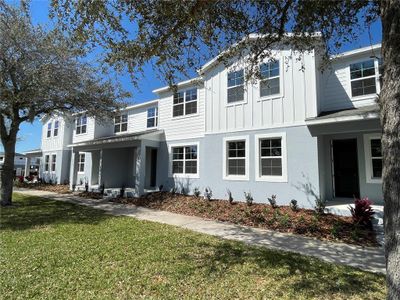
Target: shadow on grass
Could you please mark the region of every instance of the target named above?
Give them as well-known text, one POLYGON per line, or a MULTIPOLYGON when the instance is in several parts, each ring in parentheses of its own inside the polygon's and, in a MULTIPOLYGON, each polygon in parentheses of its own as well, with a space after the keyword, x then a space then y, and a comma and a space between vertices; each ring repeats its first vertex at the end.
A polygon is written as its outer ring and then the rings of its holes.
MULTIPOLYGON (((200 258, 198 255, 189 253, 182 254, 181 258, 187 260, 197 260, 197 267, 191 271, 196 272, 196 268, 203 268, 206 273, 214 277, 221 277, 226 276, 226 273, 244 264, 251 264, 257 267, 256 272, 266 278, 272 278, 276 285, 281 285, 282 289, 294 292, 300 291, 310 297, 328 297, 338 293, 347 297, 358 295, 366 295, 370 293, 381 293, 384 286, 385 276, 381 274, 377 274, 366 272, 350 267, 323 262, 323 261, 298 254, 272 250, 259 247, 250 247, 241 243, 234 243, 227 241, 215 244, 207 243, 208 242, 197 243, 199 248, 207 248, 213 250, 200 258)), ((195 238, 192 243, 196 243, 195 238)))
POLYGON ((109 218, 109 216, 100 211, 69 203, 46 199, 34 196, 23 196, 15 195, 13 202, 13 206, 1 208, 0 228, 3 230, 25 230, 34 228, 38 226, 43 226, 47 225, 68 223, 85 224, 97 224, 109 218))

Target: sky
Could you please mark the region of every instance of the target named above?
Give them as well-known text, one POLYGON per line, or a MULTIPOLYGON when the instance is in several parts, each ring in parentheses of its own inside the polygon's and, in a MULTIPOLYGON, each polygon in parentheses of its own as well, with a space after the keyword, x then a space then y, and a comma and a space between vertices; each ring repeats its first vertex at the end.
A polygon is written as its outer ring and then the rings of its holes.
MULTIPOLYGON (((134 88, 130 81, 130 77, 128 73, 118 75, 118 79, 124 89, 128 91, 132 94, 132 98, 128 100, 131 103, 139 103, 155 99, 156 95, 151 91, 166 84, 156 77, 156 76, 150 65, 144 69, 144 74, 139 83, 139 88, 134 88)), ((28 123, 21 124, 19 136, 16 148, 17 153, 40 148, 41 136, 41 124, 39 119, 32 124, 28 123)), ((345 51, 355 49, 377 43, 381 43, 381 26, 380 22, 376 22, 370 27, 370 35, 367 30, 359 36, 359 39, 354 41, 350 44, 344 45, 340 51, 345 51)), ((31 5, 31 16, 34 24, 41 24, 51 26, 51 21, 48 16, 49 8, 49 1, 43 0, 32 0, 31 5)), ((194 70, 191 70, 191 74, 195 74, 194 70)), ((0 150, 2 150, 2 146, 0 143, 0 150)), ((15 1, 8 1, 12 3, 15 1)))

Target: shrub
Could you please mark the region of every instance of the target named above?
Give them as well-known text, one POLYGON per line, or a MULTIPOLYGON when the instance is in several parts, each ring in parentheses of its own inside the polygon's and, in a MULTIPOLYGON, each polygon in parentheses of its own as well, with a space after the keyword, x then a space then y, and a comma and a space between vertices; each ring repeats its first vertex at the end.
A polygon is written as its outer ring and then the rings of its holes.
POLYGON ((355 199, 355 206, 353 207, 349 206, 350 212, 351 212, 354 224, 360 225, 363 226, 370 228, 372 227, 372 217, 375 212, 373 211, 372 206, 371 208, 372 202, 367 198, 369 197, 365 197, 361 199, 355 199))
POLYGON ((186 191, 185 187, 182 186, 180 192, 182 195, 187 195, 187 189, 186 191))
POLYGON ((320 199, 322 198, 317 197, 315 201, 315 206, 314 208, 317 213, 321 215, 324 214, 326 206, 326 200, 320 199))
POLYGON ((279 222, 282 227, 287 227, 289 226, 290 218, 288 214, 286 214, 284 215, 279 218, 279 222))
POLYGON ((197 187, 195 187, 193 191, 193 195, 197 198, 199 198, 201 193, 199 188, 197 187))
POLYGON ((171 188, 170 193, 175 194, 176 194, 177 190, 177 189, 175 186, 171 188))
POLYGON ((160 192, 162 192, 164 188, 164 185, 161 184, 161 186, 160 184, 158 188, 160 192))
POLYGON ((208 199, 206 200, 211 201, 212 197, 212 191, 210 187, 206 187, 204 191, 204 199, 208 199))
POLYGON ((294 211, 297 211, 299 207, 298 208, 297 200, 293 199, 290 201, 290 206, 289 204, 290 208, 294 211))
POLYGON ((272 195, 270 199, 269 197, 268 200, 270 204, 273 208, 276 208, 277 207, 276 196, 277 195, 272 195))
POLYGON ((233 200, 232 193, 229 189, 227 189, 228 199, 229 203, 232 204, 233 204, 233 200))
POLYGON ((253 201, 254 200, 250 191, 248 192, 244 192, 244 194, 246 201, 247 205, 250 206, 252 205, 253 201))

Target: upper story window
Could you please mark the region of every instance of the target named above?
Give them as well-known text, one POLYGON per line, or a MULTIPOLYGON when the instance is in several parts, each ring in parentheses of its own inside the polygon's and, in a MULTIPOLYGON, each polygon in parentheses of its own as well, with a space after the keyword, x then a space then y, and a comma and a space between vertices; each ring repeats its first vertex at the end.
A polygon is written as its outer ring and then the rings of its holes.
POLYGON ((53 135, 54 137, 58 136, 59 125, 59 121, 57 119, 54 124, 54 128, 53 135))
POLYGON ((127 131, 128 123, 128 118, 127 114, 123 114, 119 116, 117 116, 115 117, 114 122, 115 123, 114 128, 114 132, 116 133, 121 132, 125 132, 127 131))
POLYGON ((373 59, 370 60, 350 65, 351 92, 353 97, 371 94, 376 94, 376 83, 375 68, 375 64, 373 59))
POLYGON ((83 134, 87 132, 87 116, 85 115, 80 115, 82 116, 78 116, 76 120, 76 134, 83 134))
POLYGON ((51 137, 52 125, 52 124, 50 121, 47 125, 47 138, 51 137))
POLYGON ((198 150, 197 145, 189 145, 187 146, 172 147, 172 174, 197 174, 198 168, 198 150))
POLYGON ((182 116, 184 115, 195 114, 197 113, 197 90, 195 87, 194 89, 190 89, 185 91, 181 91, 174 94, 173 101, 173 117, 182 116))
POLYGON ((158 111, 157 107, 152 107, 147 110, 147 128, 157 127, 158 123, 158 111))
POLYGON ((244 100, 244 71, 242 68, 241 70, 229 72, 228 75, 227 88, 228 86, 227 95, 227 101, 228 103, 232 103, 242 101, 244 100))
POLYGON ((260 65, 260 71, 261 78, 260 83, 260 97, 267 97, 273 95, 280 94, 279 61, 272 61, 260 65))

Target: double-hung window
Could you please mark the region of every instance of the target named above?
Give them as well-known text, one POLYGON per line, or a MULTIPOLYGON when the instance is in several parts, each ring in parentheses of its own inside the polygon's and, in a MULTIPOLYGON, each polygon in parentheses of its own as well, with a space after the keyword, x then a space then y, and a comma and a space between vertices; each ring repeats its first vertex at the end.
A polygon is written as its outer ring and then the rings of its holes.
POLYGON ((231 103, 243 101, 244 99, 244 71, 242 68, 241 70, 229 72, 228 74, 227 87, 227 103, 231 103))
POLYGON ((85 170, 85 155, 84 153, 80 153, 78 157, 78 172, 83 173, 85 170))
POLYGON ((365 157, 366 159, 366 174, 368 183, 380 183, 382 179, 382 171, 383 167, 382 156, 382 151, 381 140, 380 135, 374 134, 368 134, 364 136, 365 157))
POLYGON ((194 175, 198 174, 198 145, 189 145, 187 146, 175 146, 171 147, 172 164, 171 171, 172 175, 194 175))
POLYGON ((259 180, 272 181, 285 182, 287 177, 286 160, 286 137, 285 133, 277 133, 273 134, 256 135, 255 139, 256 143, 256 179, 259 180))
POLYGON ((49 122, 47 125, 47 138, 51 137, 52 126, 52 122, 49 122))
POLYGON ((190 89, 185 91, 176 92, 174 95, 173 100, 173 117, 183 116, 184 115, 196 114, 197 112, 197 90, 195 87, 194 89, 190 89))
POLYGON ((54 137, 58 136, 59 125, 59 121, 57 119, 54 124, 54 128, 53 135, 54 137))
POLYGON ((49 155, 45 155, 45 164, 44 168, 47 173, 49 170, 50 157, 49 155))
POLYGON ((56 168, 56 154, 53 154, 51 160, 51 171, 54 172, 55 172, 56 168))
POLYGON ((224 179, 241 180, 248 180, 249 172, 249 165, 248 161, 249 155, 249 140, 247 136, 240 137, 224 138, 223 154, 224 156, 223 171, 224 179))
POLYGON ((76 134, 83 134, 87 132, 87 116, 85 115, 80 115, 82 116, 78 116, 76 120, 76 134))
POLYGON ((122 132, 126 132, 128 127, 128 118, 127 114, 121 114, 123 115, 116 116, 114 120, 114 131, 115 133, 122 132))
POLYGON ((158 123, 158 111, 157 107, 152 107, 147 110, 147 128, 150 128, 157 127, 158 123))
POLYGON ((279 61, 277 60, 275 61, 271 61, 260 65, 260 74, 261 78, 260 83, 260 98, 275 95, 280 93, 280 80, 279 61))
POLYGON ((351 64, 350 69, 351 89, 352 97, 367 95, 376 93, 376 81, 375 68, 375 64, 373 59, 362 62, 351 64))

